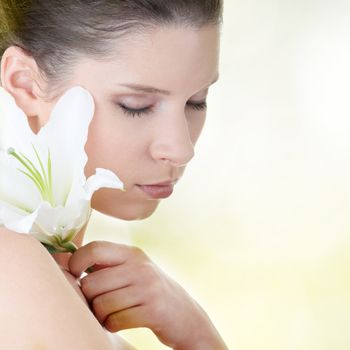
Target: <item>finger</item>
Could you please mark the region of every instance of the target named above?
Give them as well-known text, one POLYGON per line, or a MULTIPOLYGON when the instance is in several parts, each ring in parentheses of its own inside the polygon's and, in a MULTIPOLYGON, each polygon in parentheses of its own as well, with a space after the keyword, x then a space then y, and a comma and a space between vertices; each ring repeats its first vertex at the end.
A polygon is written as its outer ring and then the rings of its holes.
POLYGON ((92 304, 92 310, 94 314, 100 323, 103 323, 109 314, 133 307, 137 306, 142 305, 141 294, 138 288, 131 286, 132 287, 127 287, 107 293, 100 295, 93 299, 92 304))
POLYGON ((145 307, 141 305, 127 309, 108 315, 104 322, 104 326, 108 331, 112 332, 117 332, 123 330, 141 327, 150 327, 149 322, 147 316, 147 311, 145 307))
POLYGON ((132 276, 133 274, 132 269, 124 265, 117 265, 119 266, 114 266, 97 271, 94 272, 81 279, 80 284, 85 297, 89 302, 94 298, 100 295, 108 292, 126 287, 132 284, 132 276))
POLYGON ((91 265, 88 269, 90 274, 92 272, 98 271, 105 268, 110 266, 111 265, 95 264, 92 267, 91 265))
POLYGON ((136 248, 109 242, 101 241, 94 241, 80 248, 74 253, 72 255, 68 263, 69 267, 71 273, 78 277, 88 268, 94 265, 110 266, 122 264, 127 260, 130 255, 136 248))

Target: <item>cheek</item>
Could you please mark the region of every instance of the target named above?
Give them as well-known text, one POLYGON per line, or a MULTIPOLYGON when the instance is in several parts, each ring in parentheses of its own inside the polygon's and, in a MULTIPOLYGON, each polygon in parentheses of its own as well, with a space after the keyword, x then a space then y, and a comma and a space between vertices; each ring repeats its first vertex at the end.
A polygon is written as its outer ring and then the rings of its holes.
POLYGON ((135 220, 147 218, 156 210, 159 202, 146 200, 136 191, 134 184, 142 179, 144 169, 148 167, 147 159, 143 153, 144 146, 134 140, 134 137, 130 137, 130 132, 121 132, 120 126, 117 131, 115 127, 100 124, 95 122, 89 131, 89 137, 86 146, 86 151, 88 155, 88 162, 85 171, 86 176, 92 175, 97 167, 106 168, 116 173, 118 177, 122 180, 127 191, 123 193, 122 191, 103 188, 94 193, 92 200, 92 208, 106 215, 126 220, 135 220))
POLYGON ((206 117, 206 115, 202 115, 204 116, 190 118, 189 121, 189 130, 191 139, 193 144, 195 145, 199 138, 203 129, 205 123, 206 117))
POLYGON ((146 166, 147 142, 142 135, 138 135, 127 120, 126 122, 121 118, 108 118, 105 114, 103 119, 100 115, 96 115, 90 125, 88 139, 85 149, 88 156, 88 162, 85 170, 86 176, 92 175, 97 167, 104 168, 114 171, 126 185, 134 180, 138 175, 139 169, 146 166))

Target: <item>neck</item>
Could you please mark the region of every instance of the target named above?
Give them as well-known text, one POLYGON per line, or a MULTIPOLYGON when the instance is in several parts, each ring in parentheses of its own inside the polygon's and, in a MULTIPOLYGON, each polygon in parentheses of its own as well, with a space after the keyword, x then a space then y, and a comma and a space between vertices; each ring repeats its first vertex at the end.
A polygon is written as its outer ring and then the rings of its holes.
MULTIPOLYGON (((56 253, 52 255, 57 264, 63 268, 63 269, 68 270, 68 262, 70 258, 71 254, 72 253, 56 253)), ((87 223, 78 233, 73 240, 73 241, 78 248, 82 246, 83 241, 85 233, 87 228, 87 223)))

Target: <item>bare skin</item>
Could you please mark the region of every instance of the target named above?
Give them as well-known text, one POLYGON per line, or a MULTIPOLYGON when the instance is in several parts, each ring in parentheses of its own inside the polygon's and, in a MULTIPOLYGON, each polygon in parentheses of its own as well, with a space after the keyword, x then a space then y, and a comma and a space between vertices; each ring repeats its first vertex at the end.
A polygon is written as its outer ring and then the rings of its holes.
POLYGON ((106 337, 105 332, 74 291, 67 282, 57 265, 41 244, 29 236, 15 233, 4 229, 0 229, 0 263, 2 267, 0 275, 0 306, 1 310, 0 317, 0 345, 1 349, 26 350, 44 350, 79 349, 98 350, 102 349, 113 350, 112 346, 106 337))
POLYGON ((67 254, 57 254, 55 258, 60 263, 67 278, 73 287, 85 303, 89 306, 100 323, 111 332, 115 332, 125 329, 141 327, 146 327, 152 330, 163 344, 179 350, 192 349, 196 350, 227 349, 219 334, 204 311, 186 291, 152 262, 144 252, 137 248, 103 241, 95 241, 84 246, 71 256, 67 254), (79 278, 86 269, 92 265, 95 271, 79 280, 79 278))
MULTIPOLYGON (((126 192, 107 189, 101 189, 93 196, 92 207, 103 213, 126 220, 142 219, 152 214, 161 200, 152 198, 141 190, 139 185, 157 184, 166 181, 176 183, 181 178, 187 165, 194 155, 194 147, 202 130, 206 115, 204 105, 209 87, 218 77, 219 32, 216 26, 208 26, 198 30, 179 27, 160 27, 143 34, 132 34, 116 47, 116 59, 107 61, 98 61, 85 57, 78 60, 64 86, 64 90, 76 85, 81 85, 90 91, 94 97, 96 108, 86 147, 89 160, 85 170, 87 176, 91 175, 96 167, 108 168, 116 172, 125 184, 126 192), (130 109, 134 110, 137 116, 130 116, 130 109)), ((157 335, 160 341, 178 350, 191 349, 226 349, 225 345, 206 314, 184 289, 163 272, 139 249, 106 242, 95 242, 79 249, 74 255, 60 254, 55 256, 57 263, 62 267, 67 278, 80 297, 88 305, 98 321, 112 332, 135 327, 148 327, 157 335), (82 273, 88 266, 95 266, 94 272, 81 279, 80 286, 75 283, 82 273)), ((42 88, 46 88, 33 58, 17 48, 11 47, 4 54, 1 66, 1 80, 3 85, 15 98, 17 103, 26 113, 32 128, 36 131, 46 123, 57 98, 49 100, 42 98, 42 88)), ((75 239, 78 246, 82 245, 85 229, 75 239)))

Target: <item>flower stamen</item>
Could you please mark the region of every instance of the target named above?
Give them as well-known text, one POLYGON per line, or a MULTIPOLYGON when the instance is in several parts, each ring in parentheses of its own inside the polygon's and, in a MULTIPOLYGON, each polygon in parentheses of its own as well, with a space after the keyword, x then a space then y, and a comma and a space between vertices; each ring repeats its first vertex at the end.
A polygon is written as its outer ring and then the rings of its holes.
POLYGON ((21 153, 19 155, 14 148, 9 148, 7 153, 12 156, 23 165, 26 170, 17 169, 22 173, 28 177, 36 186, 43 200, 49 202, 53 208, 55 205, 53 198, 52 181, 52 171, 50 151, 48 151, 47 172, 34 145, 32 145, 34 152, 39 163, 41 172, 37 168, 34 164, 28 157, 21 153))

